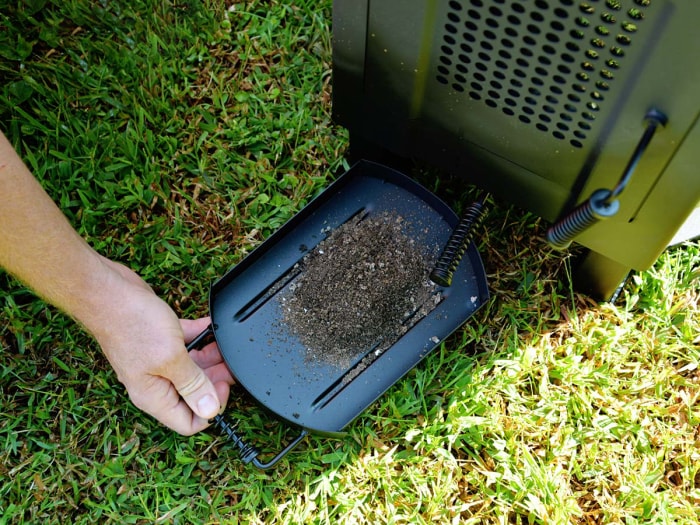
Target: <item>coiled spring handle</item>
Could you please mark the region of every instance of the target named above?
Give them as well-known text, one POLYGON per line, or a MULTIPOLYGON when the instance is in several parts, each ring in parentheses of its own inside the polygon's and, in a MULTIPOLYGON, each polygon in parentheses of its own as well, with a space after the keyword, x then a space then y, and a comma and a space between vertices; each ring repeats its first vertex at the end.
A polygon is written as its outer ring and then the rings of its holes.
POLYGON ((621 206, 616 198, 625 188, 629 182, 642 156, 652 139, 658 127, 666 125, 668 118, 658 110, 652 110, 645 116, 646 128, 616 186, 613 190, 601 189, 597 190, 585 201, 549 228, 546 235, 547 240, 556 249, 567 249, 576 236, 601 220, 614 216, 621 206))
POLYGON ((430 275, 431 281, 441 286, 448 287, 451 285, 453 275, 457 268, 462 258, 474 235, 474 231, 483 218, 485 210, 485 198, 483 197, 471 204, 467 209, 452 233, 435 266, 430 275))
MULTIPOLYGON (((307 429, 302 429, 299 435, 294 438, 283 450, 278 453, 267 462, 262 462, 258 459, 259 451, 252 445, 250 445, 237 433, 239 422, 231 423, 226 420, 222 415, 216 415, 212 420, 217 427, 222 431, 237 448, 241 461, 246 464, 251 463, 256 467, 263 470, 271 468, 279 462, 282 458, 299 444, 308 434, 307 429)), ((213 327, 210 325, 186 346, 188 351, 200 349, 205 341, 213 335, 213 327)))

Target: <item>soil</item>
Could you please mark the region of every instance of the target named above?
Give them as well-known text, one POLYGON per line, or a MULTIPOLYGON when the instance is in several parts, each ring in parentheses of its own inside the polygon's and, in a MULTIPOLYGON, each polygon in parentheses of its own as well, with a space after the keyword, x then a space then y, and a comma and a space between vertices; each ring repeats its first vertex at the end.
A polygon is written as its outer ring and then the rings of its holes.
POLYGON ((366 213, 355 217, 334 230, 299 262, 299 275, 281 296, 283 304, 283 320, 307 349, 306 359, 320 360, 343 369, 372 350, 360 363, 364 367, 390 346, 414 324, 432 310, 440 300, 435 286, 428 278, 434 259, 420 243, 406 234, 406 223, 400 215, 386 212, 375 216, 366 213))

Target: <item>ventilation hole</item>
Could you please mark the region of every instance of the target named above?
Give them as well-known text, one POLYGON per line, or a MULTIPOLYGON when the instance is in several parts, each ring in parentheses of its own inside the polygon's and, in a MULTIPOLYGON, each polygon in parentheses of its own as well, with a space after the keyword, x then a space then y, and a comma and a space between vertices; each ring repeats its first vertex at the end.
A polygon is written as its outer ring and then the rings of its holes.
POLYGON ((606 69, 602 69, 600 72, 601 77, 602 77, 609 80, 613 79, 614 77, 613 73, 610 70, 606 69))
POLYGON ((518 98, 520 95, 519 91, 515 90, 516 89, 509 88, 507 91, 508 94, 513 97, 518 98))
POLYGON ((545 44, 542 48, 544 52, 550 55, 552 55, 556 54, 556 49, 553 47, 549 45, 545 44))
POLYGON ((541 31, 537 26, 533 24, 529 24, 527 27, 527 30, 532 34, 538 35, 541 31))
POLYGON ((548 127, 545 124, 541 123, 537 123, 536 126, 538 129, 544 132, 546 132, 548 131, 548 127))
POLYGON ((491 98, 496 100, 500 99, 500 95, 497 91, 493 90, 489 90, 488 93, 488 94, 491 98))
POLYGON ((508 65, 504 62, 501 60, 496 60, 495 63, 496 66, 502 69, 508 69, 508 65))
POLYGON ((576 137, 581 139, 585 139, 587 135, 581 131, 579 130, 575 130, 573 133, 576 137))
POLYGON ((599 58, 599 54, 597 51, 590 49, 588 49, 585 54, 586 56, 587 57, 591 59, 596 60, 599 58))
POLYGON ((576 24, 584 28, 588 27, 590 25, 590 21, 587 18, 583 17, 577 17, 575 20, 576 24))
POLYGON ((521 24, 521 20, 516 16, 511 14, 512 15, 508 15, 507 19, 509 23, 513 25, 518 26, 521 24))
POLYGON ((462 64, 456 64, 456 69, 461 73, 467 73, 468 69, 462 64))
MULTIPOLYGON (((492 87, 499 90, 503 88, 502 84, 499 82, 494 80, 490 82, 491 87, 492 87)), ((498 98, 497 96, 496 98, 498 98)))
POLYGON ((551 65, 552 61, 547 57, 545 56, 542 56, 538 57, 539 64, 540 63, 544 65, 551 65))
POLYGON ((482 0, 471 0, 471 4, 474 6, 478 7, 482 7, 483 5, 483 4, 482 0))
POLYGON ((513 42, 511 40, 504 38, 502 39, 501 40, 501 44, 504 46, 508 48, 513 48, 514 46, 513 42))
POLYGON ((494 6, 493 6, 489 8, 489 11, 493 16, 498 17, 502 16, 503 13, 502 12, 498 7, 494 6))
POLYGON ((485 102, 486 105, 492 108, 497 108, 497 103, 491 99, 486 99, 485 102))
POLYGON ((514 100, 510 98, 505 98, 504 101, 508 106, 512 106, 513 107, 517 105, 517 102, 514 100))
POLYGON ((472 91, 470 92, 469 93, 469 97, 474 100, 478 100, 477 101, 481 99, 481 97, 479 93, 472 91))
POLYGON ((627 12, 628 16, 633 19, 636 20, 643 20, 644 18, 644 14, 642 10, 636 8, 632 8, 627 12))
POLYGON ((528 104, 532 105, 536 105, 537 103, 537 102, 533 97, 527 96, 524 99, 524 101, 528 104))
POLYGON ((564 121, 570 122, 573 120, 572 116, 566 113, 562 113, 558 116, 564 121))
POLYGON ((559 84, 565 84, 566 82, 565 78, 559 75, 555 75, 552 77, 555 82, 559 84))
POLYGON ((440 59, 440 61, 444 64, 448 66, 452 64, 452 62, 449 58, 445 56, 441 56, 440 59))
POLYGON ((569 74, 571 73, 571 69, 567 66, 565 64, 561 64, 557 66, 558 71, 564 74, 569 74))
POLYGON ((560 32, 564 30, 565 26, 560 22, 556 20, 555 20, 550 23, 550 27, 556 31, 560 32))
POLYGON ((452 48, 448 46, 444 45, 441 46, 441 51, 446 55, 452 55, 454 52, 452 48))
POLYGON ((575 61, 574 57, 567 53, 562 53, 561 56, 562 60, 566 61, 564 62, 572 63, 575 61))
POLYGON ((452 34, 456 34, 458 29, 451 24, 447 24, 446 23, 445 28, 448 32, 452 34))
POLYGON ((601 14, 601 20, 605 22, 610 24, 614 24, 616 21, 616 17, 612 14, 608 12, 605 12, 601 14))
POLYGON ((561 131, 556 130, 551 134, 556 138, 562 140, 566 137, 565 136, 561 131))
POLYGON ((576 106, 575 106, 571 104, 565 104, 564 107, 565 110, 570 112, 575 113, 577 110, 576 106))
POLYGON ((576 78, 581 81, 586 82, 590 80, 590 78, 588 74, 584 72, 580 72, 576 74, 576 78))
POLYGON ((605 42, 603 39, 597 38, 592 38, 590 42, 592 46, 596 47, 597 48, 605 48, 606 46, 605 42))
POLYGON ((523 112, 530 116, 534 115, 534 109, 529 106, 525 106, 521 108, 523 112))
POLYGON ((534 87, 531 87, 527 89, 529 93, 535 96, 539 96, 542 94, 540 90, 534 87))
POLYGON ((609 35, 610 31, 606 26, 599 25, 601 26, 597 26, 595 30, 597 34, 602 35, 600 36, 605 36, 609 35))
POLYGON ((482 74, 478 72, 475 72, 474 74, 474 78, 478 80, 480 82, 484 82, 486 79, 486 77, 482 74))
POLYGON ((604 99, 603 95, 600 92, 596 91, 593 91, 591 94, 591 98, 594 98, 592 99, 600 101, 604 100, 604 99))
POLYGON ((471 88, 476 91, 482 91, 483 89, 482 85, 478 82, 471 82, 470 85, 471 88))
POLYGON ((564 19, 568 18, 568 11, 562 8, 555 8, 554 10, 554 14, 558 17, 564 19))
POLYGON ((572 85, 572 86, 574 90, 580 93, 582 93, 586 91, 586 87, 585 86, 581 84, 576 83, 572 85))
POLYGON ((513 110, 511 108, 507 107, 503 107, 502 109, 503 113, 509 116, 513 116, 515 114, 513 110))
POLYGON ((595 115, 589 112, 582 112, 582 114, 581 114, 583 118, 590 121, 594 121, 596 117, 595 116, 595 115))
POLYGON ((466 83, 467 80, 466 79, 463 75, 459 74, 456 74, 454 79, 461 83, 466 83))
POLYGON ((510 84, 518 88, 521 88, 523 85, 521 81, 517 79, 511 79, 510 84))
POLYGON ((529 62, 523 58, 520 57, 516 59, 516 63, 520 66, 525 68, 529 67, 529 62))
POLYGON ((465 40, 472 43, 476 41, 476 39, 473 34, 469 33, 463 33, 462 35, 465 40))
POLYGON ((479 52, 477 56, 482 60, 485 62, 487 62, 491 60, 490 55, 484 52, 479 52))
POLYGON ((573 94, 569 94, 567 98, 571 101, 577 103, 581 101, 580 95, 579 97, 578 95, 571 93, 573 94))
POLYGON ((494 40, 496 39, 496 36, 492 31, 488 30, 484 30, 483 33, 484 36, 489 39, 494 40))
POLYGON ((536 68, 535 66, 535 71, 538 75, 543 76, 547 76, 547 71, 545 68, 538 66, 536 68))
POLYGON ((438 72, 442 74, 443 75, 449 75, 449 70, 443 65, 439 65, 437 68, 438 72))
POLYGON ((535 3, 536 7, 540 8, 538 9, 546 10, 550 7, 549 6, 546 1, 542 0, 536 0, 535 3))
POLYGON ((599 106, 596 102, 589 102, 585 105, 592 111, 599 111, 600 107, 599 106))
POLYGON ((515 11, 521 14, 525 12, 525 8, 519 3, 513 3, 512 7, 513 11, 515 11))
POLYGON ((460 84, 456 83, 454 83, 453 82, 452 87, 455 91, 462 92, 464 91, 464 87, 460 84))
POLYGON ((586 122, 582 121, 581 120, 578 124, 579 128, 580 128, 587 131, 591 129, 591 125, 586 122))
POLYGON ((631 43, 631 39, 628 35, 620 34, 616 36, 616 40, 619 44, 627 46, 631 43))
MULTIPOLYGON (((547 113, 552 114, 556 113, 555 112, 555 109, 552 107, 548 105, 544 105, 542 109, 547 113)), ((548 121, 549 123, 549 120, 548 121)))
POLYGON ((577 148, 582 148, 583 146, 583 144, 579 141, 575 139, 571 139, 570 142, 571 145, 577 148))
POLYGON ((472 9, 469 9, 467 13, 470 18, 475 20, 479 20, 481 18, 481 14, 476 10, 472 9))
POLYGON ((505 59, 511 59, 512 57, 512 55, 507 51, 502 49, 498 51, 499 56, 500 56, 505 59))
POLYGON ((580 6, 580 10, 582 13, 589 14, 593 14, 595 11, 595 7, 587 3, 581 3, 580 6))
POLYGON ((535 39, 528 35, 523 36, 523 40, 527 45, 531 46, 535 46, 537 42, 536 41, 535 39))
POLYGON ((490 42, 486 41, 482 41, 481 44, 482 49, 484 49, 488 51, 492 51, 493 50, 493 46, 490 42))
POLYGON ((625 55, 625 53, 623 49, 619 47, 615 46, 611 46, 610 50, 612 55, 619 57, 621 57, 625 55))
POLYGON ((593 71, 595 70, 595 66, 592 63, 585 61, 581 63, 581 68, 585 71, 593 71))
POLYGON ((580 46, 574 42, 567 42, 566 45, 566 47, 569 51, 576 52, 580 51, 580 46))
POLYGON ((457 42, 456 41, 452 36, 448 35, 444 35, 443 38, 443 40, 447 43, 451 45, 453 45, 457 42))
POLYGON ((630 22, 623 22, 621 25, 623 29, 624 30, 630 33, 633 33, 637 31, 637 25, 630 22))
POLYGON ((548 102, 551 104, 555 104, 555 106, 558 102, 558 99, 555 97, 551 95, 547 95, 545 98, 547 102, 548 102))
POLYGON ((452 0, 449 3, 450 8, 455 11, 460 11, 462 10, 462 6, 459 2, 452 0))
POLYGON ((530 15, 531 19, 535 21, 536 22, 541 23, 544 19, 543 15, 540 13, 536 11, 533 11, 530 15))
POLYGON ((462 63, 468 64, 472 61, 471 60, 468 55, 463 54, 459 54, 458 57, 459 61, 464 62, 462 63))
POLYGON ((562 95, 563 93, 563 91, 559 86, 553 85, 549 87, 551 92, 556 94, 557 95, 562 95))
POLYGON ((531 120, 528 116, 524 115, 521 115, 518 117, 521 122, 528 124, 532 121, 531 120))
POLYGON ((538 86, 542 86, 544 85, 544 81, 541 78, 537 77, 532 77, 531 80, 533 84, 538 86))
POLYGON ((518 36, 518 32, 514 29, 512 27, 509 27, 505 28, 505 33, 509 36, 514 37, 514 38, 518 36))
MULTIPOLYGON (((475 67, 481 71, 487 71, 487 69, 488 69, 486 65, 480 62, 475 63, 475 67)), ((483 78, 480 78, 480 80, 483 80, 483 78)), ((476 77, 476 74, 475 75, 476 77)))
POLYGON ((456 23, 460 22, 460 20, 459 16, 452 12, 451 12, 447 14, 448 18, 451 22, 456 23))
POLYGON ((608 8, 615 10, 620 10, 621 8, 621 4, 620 0, 606 0, 606 4, 608 8))
POLYGON ((526 73, 519 69, 514 69, 513 72, 515 75, 521 78, 525 78, 526 77, 526 73))
POLYGON ((557 128, 563 131, 567 131, 569 130, 569 126, 562 122, 557 123, 557 128))
POLYGON ((577 40, 582 40, 585 36, 585 35, 582 31, 578 30, 572 30, 570 31, 570 35, 571 37, 577 40))

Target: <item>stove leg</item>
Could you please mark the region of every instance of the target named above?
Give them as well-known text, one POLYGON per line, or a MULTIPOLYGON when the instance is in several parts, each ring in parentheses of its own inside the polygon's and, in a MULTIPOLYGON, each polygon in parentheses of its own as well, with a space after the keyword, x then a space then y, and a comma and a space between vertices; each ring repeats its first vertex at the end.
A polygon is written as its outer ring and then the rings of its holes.
POLYGON ((589 251, 579 259, 574 270, 573 281, 575 289, 587 294, 597 300, 614 302, 624 286, 632 269, 597 252, 589 251))

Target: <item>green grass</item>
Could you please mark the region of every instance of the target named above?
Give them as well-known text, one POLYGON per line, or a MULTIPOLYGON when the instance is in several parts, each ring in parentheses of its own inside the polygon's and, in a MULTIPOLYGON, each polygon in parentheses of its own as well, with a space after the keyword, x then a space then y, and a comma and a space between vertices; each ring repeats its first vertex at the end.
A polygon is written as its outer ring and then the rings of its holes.
MULTIPOLYGON (((233 448, 215 430, 185 439, 166 430, 133 408, 95 344, 63 315, 48 307, 10 278, 1 274, 0 364, 0 523, 574 523, 697 523, 700 518, 699 398, 700 394, 700 245, 693 242, 666 252, 652 270, 636 275, 615 305, 595 303, 569 288, 570 259, 550 250, 543 241, 545 223, 501 204, 490 211, 480 243, 493 297, 475 317, 349 426, 344 440, 311 436, 272 471, 262 473, 240 463, 233 448)), ((80 233, 99 251, 138 270, 183 317, 206 314, 208 286, 324 188, 342 166, 348 135, 330 121, 330 2, 232 2, 143 0, 98 2, 84 0, 0 2, 0 126, 80 233)), ((265 416, 239 392, 234 392, 229 411, 247 421, 247 432, 267 452, 289 439, 289 433, 265 416)), ((440 188, 459 207, 461 189, 440 188)))

